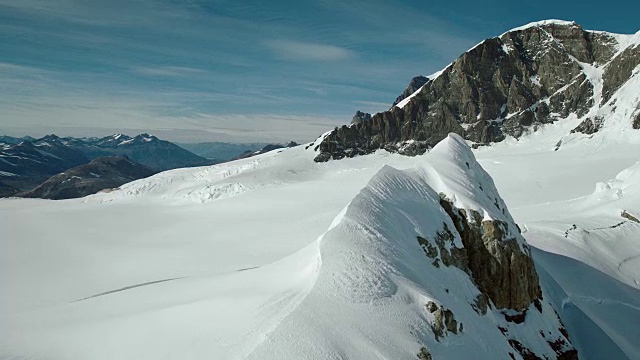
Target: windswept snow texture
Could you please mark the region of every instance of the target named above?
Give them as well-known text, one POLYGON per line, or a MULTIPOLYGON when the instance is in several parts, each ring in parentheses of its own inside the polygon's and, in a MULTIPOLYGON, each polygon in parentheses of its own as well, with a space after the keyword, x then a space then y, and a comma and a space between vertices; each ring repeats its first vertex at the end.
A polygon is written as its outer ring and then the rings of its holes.
MULTIPOLYGON (((549 305, 545 304, 542 314, 535 310, 529 312, 526 325, 515 325, 507 322, 499 311, 495 310, 484 316, 477 313, 471 305, 480 293, 466 272, 454 267, 435 267, 428 261, 415 240, 416 235, 432 240, 444 226, 455 230, 454 224, 440 205, 440 192, 457 196, 456 205, 465 204, 497 219, 510 221, 510 216, 494 211, 493 197, 497 196, 492 181, 477 164, 461 138, 453 135, 439 144, 421 165, 413 169, 402 171, 389 166, 382 168, 338 216, 328 232, 320 238, 321 267, 314 287, 295 311, 288 316, 251 355, 250 359, 288 359, 311 358, 317 359, 416 358, 416 350, 425 345, 435 359, 466 359, 470 354, 485 359, 506 358, 515 352, 499 328, 508 329, 526 346, 538 354, 552 358, 556 356, 539 332, 544 331, 549 340, 562 337, 558 331, 561 325, 549 305), (441 304, 452 311, 464 331, 436 340, 429 326, 434 319, 424 306, 430 301, 441 304), (475 189, 475 185, 484 186, 486 193, 475 189)), ((457 235, 451 246, 462 247, 462 240, 457 235)))
MULTIPOLYGON (((147 359, 170 358, 192 359, 385 358, 414 358, 423 345, 438 358, 461 358, 472 352, 480 358, 505 358, 514 352, 497 326, 503 327, 538 354, 554 355, 539 332, 543 331, 551 339, 562 337, 557 328, 561 326, 548 303, 543 302, 544 311, 530 310, 526 325, 507 323, 497 309, 481 316, 471 306, 479 291, 464 271, 454 267, 434 267, 417 242, 417 236, 430 238, 445 225, 454 230, 452 221, 438 204, 442 192, 458 207, 474 209, 486 217, 511 222, 510 214, 496 210, 495 201, 505 208, 491 180, 459 136, 452 135, 422 157, 410 158, 381 151, 375 155, 324 164, 313 163, 313 151, 297 147, 217 166, 169 171, 125 185, 113 192, 60 202, 26 199, 0 200, 0 228, 7 235, 0 238, 9 270, 1 280, 3 308, 0 358, 49 359, 147 359), (424 306, 430 300, 451 310, 465 329, 457 334, 447 334, 437 343, 430 326, 433 316, 424 306)), ((449 246, 462 247, 458 234, 449 246)))

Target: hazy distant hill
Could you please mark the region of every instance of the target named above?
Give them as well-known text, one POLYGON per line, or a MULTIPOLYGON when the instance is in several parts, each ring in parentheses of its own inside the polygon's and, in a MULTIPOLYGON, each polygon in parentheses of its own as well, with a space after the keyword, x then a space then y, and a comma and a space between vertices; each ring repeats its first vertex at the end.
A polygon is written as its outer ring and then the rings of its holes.
POLYGON ((52 199, 65 199, 82 197, 93 194, 105 189, 116 188, 126 183, 153 175, 154 171, 144 166, 132 161, 124 156, 108 156, 94 159, 90 163, 78 166, 67 170, 50 178, 34 189, 17 195, 17 196, 22 197, 52 199))
POLYGON ((250 143, 246 144, 238 143, 212 142, 203 142, 201 143, 178 143, 179 146, 193 153, 208 159, 223 161, 228 161, 246 152, 253 152, 263 148, 267 143, 250 143))
POLYGON ((132 137, 121 134, 99 138, 77 138, 69 137, 61 138, 55 135, 50 135, 37 139, 30 137, 19 138, 7 136, 0 137, 0 196, 10 196, 20 191, 26 191, 32 189, 51 177, 68 169, 88 163, 93 159, 105 156, 126 156, 131 160, 144 166, 156 172, 177 168, 214 164, 216 162, 197 155, 172 143, 148 134, 142 134, 132 137))

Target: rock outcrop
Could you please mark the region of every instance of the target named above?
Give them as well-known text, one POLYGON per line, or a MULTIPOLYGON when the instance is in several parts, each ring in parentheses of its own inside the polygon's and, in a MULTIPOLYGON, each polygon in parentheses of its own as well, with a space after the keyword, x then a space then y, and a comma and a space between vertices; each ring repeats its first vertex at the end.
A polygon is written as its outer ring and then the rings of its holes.
MULTIPOLYGON (((623 52, 617 35, 585 30, 574 22, 544 21, 510 31, 500 36, 486 40, 469 50, 431 79, 415 78, 399 99, 412 95, 408 101, 396 101, 390 110, 373 115, 369 121, 362 121, 338 128, 325 137, 318 150, 323 156, 318 156, 317 162, 371 153, 379 149, 396 150, 409 140, 419 144, 414 154, 420 154, 453 132, 478 145, 502 141, 509 135, 517 138, 544 125, 574 115, 579 118, 587 116, 590 111, 607 102, 612 96, 632 75, 640 60, 640 46, 627 44, 623 52), (601 76, 602 85, 598 84, 594 76, 601 76)), ((597 116, 584 121, 574 132, 594 133, 600 129, 597 116)))
POLYGON ((413 78, 412 79, 407 87, 396 99, 393 104, 394 107, 399 103, 406 98, 410 96, 418 90, 425 84, 430 80, 424 76, 420 75, 413 78))
POLYGON ((427 310, 434 316, 434 320, 432 323, 432 330, 437 341, 448 333, 457 334, 459 331, 462 332, 462 323, 460 323, 460 328, 452 311, 443 307, 442 305, 438 306, 434 302, 430 301, 426 305, 427 310))
POLYGON ((371 114, 362 112, 358 110, 354 116, 353 117, 351 123, 352 125, 361 123, 362 122, 371 120, 371 114))
POLYGON ((457 231, 460 235, 465 248, 468 269, 479 288, 493 303, 497 308, 501 308, 521 311, 528 309, 533 303, 541 298, 541 290, 537 273, 527 243, 516 241, 516 230, 506 222, 501 220, 484 220, 480 214, 472 210, 457 209, 448 199, 441 199, 441 205, 452 219, 457 231))

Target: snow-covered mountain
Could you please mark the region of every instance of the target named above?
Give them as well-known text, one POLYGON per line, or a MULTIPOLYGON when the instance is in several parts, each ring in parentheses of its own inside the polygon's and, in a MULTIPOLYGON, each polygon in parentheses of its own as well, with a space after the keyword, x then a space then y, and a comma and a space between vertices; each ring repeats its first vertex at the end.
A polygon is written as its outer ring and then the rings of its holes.
POLYGON ((78 198, 104 191, 109 191, 126 183, 153 175, 156 172, 141 165, 123 156, 106 156, 97 158, 86 164, 72 168, 53 176, 33 189, 28 191, 16 194, 17 197, 37 198, 58 200, 63 199, 78 198))
POLYGON ((71 168, 86 164, 91 160, 106 156, 126 156, 131 160, 156 171, 161 171, 182 167, 207 165, 216 163, 192 153, 172 143, 147 134, 142 134, 132 137, 121 134, 115 134, 101 138, 75 138, 69 137, 61 138, 55 135, 50 135, 37 139, 27 137, 23 138, 4 137, 0 138, 0 196, 11 196, 21 191, 31 190, 51 177, 71 168))
POLYGON ((73 167, 89 162, 89 158, 81 151, 75 148, 69 147, 62 143, 58 137, 49 135, 39 139, 17 141, 13 143, 0 144, 0 196, 10 196, 21 190, 31 189, 44 181, 51 176, 73 167))
POLYGON ((254 152, 261 149, 268 144, 264 143, 237 143, 215 142, 205 142, 201 143, 176 143, 181 147, 191 152, 207 159, 214 160, 221 162, 232 160, 239 155, 246 152, 254 152))
POLYGON ((463 54, 443 70, 427 77, 428 81, 417 90, 396 104, 388 111, 376 114, 370 120, 336 129, 319 145, 320 154, 315 161, 324 161, 370 153, 380 148, 412 155, 423 152, 453 131, 479 146, 501 141, 508 137, 518 138, 547 124, 578 118, 583 120, 567 133, 592 134, 606 127, 621 129, 640 129, 640 113, 637 93, 640 86, 640 32, 633 35, 625 35, 585 30, 577 23, 555 20, 548 20, 530 24, 507 32, 497 37, 485 40, 463 54), (407 141, 413 142, 412 146, 405 147, 407 141))
POLYGON ((78 149, 87 155, 91 159, 102 156, 111 156, 115 155, 128 157, 132 160, 149 168, 157 171, 161 171, 183 167, 209 165, 215 163, 188 151, 170 142, 145 133, 132 137, 122 134, 116 134, 101 138, 90 138, 86 139, 68 138, 64 139, 65 144, 78 149))
MULTIPOLYGON (((10 270, 0 277, 2 307, 0 333, 0 358, 53 359, 205 359, 540 359, 640 359, 640 344, 635 329, 640 320, 640 169, 640 134, 633 127, 631 106, 639 104, 633 76, 613 93, 618 107, 597 106, 595 100, 583 116, 572 112, 556 121, 526 128, 518 137, 507 134, 502 141, 473 149, 473 143, 456 134, 446 134, 426 152, 418 140, 352 155, 332 130, 310 143, 213 166, 172 170, 127 184, 114 191, 62 202, 33 199, 0 199, 0 247, 10 270), (588 134, 574 130, 597 113, 606 115, 597 132, 588 134), (348 156, 339 161, 315 162, 329 144, 348 156)), ((394 124, 389 117, 413 106, 418 94, 403 105, 346 129, 377 129, 360 124, 394 124)), ((507 33, 548 33, 548 27, 574 29, 574 25, 554 21, 533 24, 507 33)), ((431 76, 423 90, 440 77, 431 76)), ((344 136, 358 135, 342 128, 344 136)), ((633 37, 606 35, 619 40, 633 37)), ((342 157, 338 151, 327 159, 342 157)))

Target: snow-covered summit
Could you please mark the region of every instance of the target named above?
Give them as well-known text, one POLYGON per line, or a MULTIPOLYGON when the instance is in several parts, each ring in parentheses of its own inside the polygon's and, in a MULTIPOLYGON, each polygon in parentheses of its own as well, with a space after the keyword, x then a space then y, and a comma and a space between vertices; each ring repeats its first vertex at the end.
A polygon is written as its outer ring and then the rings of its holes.
POLYGON ((539 27, 552 25, 565 26, 572 26, 578 24, 574 21, 570 21, 554 19, 548 19, 544 20, 532 22, 525 25, 514 28, 506 32, 520 31, 534 27, 539 27))

